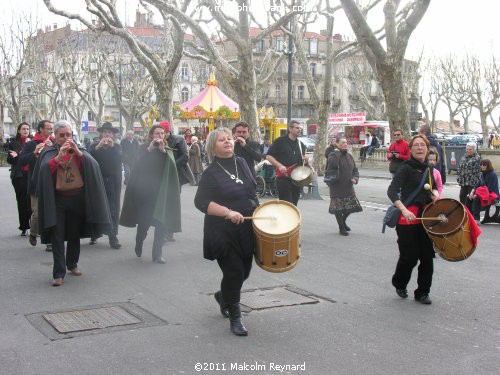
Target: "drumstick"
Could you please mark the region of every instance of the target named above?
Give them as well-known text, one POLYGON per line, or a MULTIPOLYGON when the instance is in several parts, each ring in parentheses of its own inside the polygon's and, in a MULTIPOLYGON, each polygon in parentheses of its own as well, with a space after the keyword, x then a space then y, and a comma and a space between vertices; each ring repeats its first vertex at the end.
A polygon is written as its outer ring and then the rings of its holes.
POLYGON ((448 222, 448 218, 444 215, 442 214, 437 217, 431 217, 423 218, 425 217, 416 218, 416 220, 432 220, 437 221, 448 222))
POLYGON ((243 217, 245 221, 246 220, 263 219, 271 220, 273 221, 277 220, 277 217, 275 216, 264 216, 260 217, 243 217))

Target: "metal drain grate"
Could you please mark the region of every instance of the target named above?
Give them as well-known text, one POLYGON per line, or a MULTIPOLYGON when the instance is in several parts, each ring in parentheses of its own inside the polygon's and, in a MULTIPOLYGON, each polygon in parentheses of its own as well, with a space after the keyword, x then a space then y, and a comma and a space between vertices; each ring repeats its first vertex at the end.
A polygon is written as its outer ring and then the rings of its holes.
POLYGON ((108 307, 84 310, 71 311, 51 314, 42 314, 43 318, 49 322, 58 332, 63 333, 105 328, 109 327, 127 325, 140 323, 142 321, 118 306, 111 306, 113 307, 108 307))
POLYGON ((129 330, 156 326, 167 325, 167 322, 131 302, 119 302, 117 303, 111 303, 94 306, 88 306, 56 311, 36 313, 25 315, 29 322, 43 334, 52 340, 69 338, 102 333, 106 333, 124 330, 129 330))
POLYGON ((287 288, 283 287, 276 287, 278 288, 261 289, 243 292, 241 295, 241 304, 255 310, 279 307, 288 306, 319 303, 319 299, 306 292, 308 294, 294 292, 287 288))

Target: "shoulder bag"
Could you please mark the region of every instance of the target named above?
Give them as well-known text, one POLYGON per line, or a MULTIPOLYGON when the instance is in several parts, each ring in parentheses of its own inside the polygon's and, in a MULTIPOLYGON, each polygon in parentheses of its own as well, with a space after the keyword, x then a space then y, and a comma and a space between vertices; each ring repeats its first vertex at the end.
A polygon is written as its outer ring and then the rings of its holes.
MULTIPOLYGON (((382 233, 385 233, 385 227, 394 228, 398 221, 401 214, 401 210, 397 207, 395 205, 391 205, 387 210, 383 219, 382 233)), ((412 201, 420 190, 424 184, 427 174, 428 173, 424 172, 423 173, 422 179, 419 185, 405 201, 404 204, 407 207, 412 201)))

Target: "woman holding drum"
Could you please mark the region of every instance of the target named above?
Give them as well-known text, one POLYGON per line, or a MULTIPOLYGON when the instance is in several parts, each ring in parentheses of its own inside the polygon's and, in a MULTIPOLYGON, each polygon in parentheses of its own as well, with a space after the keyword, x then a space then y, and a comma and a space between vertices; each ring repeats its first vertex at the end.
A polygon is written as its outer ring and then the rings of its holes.
POLYGON ((248 332, 241 322, 240 295, 243 283, 249 276, 251 269, 255 244, 255 236, 251 221, 245 221, 244 216, 251 216, 258 205, 256 198, 256 183, 252 173, 245 160, 234 155, 234 142, 232 132, 226 128, 219 128, 209 134, 206 143, 206 151, 210 164, 202 175, 194 202, 196 207, 205 214, 203 248, 204 258, 217 261, 222 272, 221 290, 215 293, 215 298, 219 305, 222 316, 230 318, 230 328, 233 334, 240 336, 247 336, 248 332))
POLYGON ((333 173, 333 170, 337 170, 338 179, 333 183, 329 184, 331 201, 330 202, 329 212, 335 215, 339 228, 340 235, 348 236, 351 229, 347 226, 346 221, 347 217, 352 213, 361 212, 362 208, 355 194, 353 186, 359 182, 359 173, 353 158, 347 151, 347 140, 341 137, 337 144, 338 150, 329 153, 327 165, 328 167, 326 174, 333 173))
POLYGON ((416 218, 420 217, 426 205, 438 199, 438 194, 436 190, 432 169, 428 167, 427 158, 429 147, 429 142, 423 135, 415 135, 409 143, 411 155, 409 160, 405 161, 393 179, 388 189, 388 196, 391 200, 402 212, 396 228, 398 238, 399 256, 395 272, 392 278, 392 284, 396 289, 396 293, 402 298, 408 298, 407 287, 413 269, 420 260, 417 282, 418 286, 414 293, 415 301, 425 304, 432 304, 429 297, 430 289, 432 283, 434 251, 432 243, 423 226, 416 218), (407 207, 402 203, 416 191, 416 195, 407 207), (425 179, 426 185, 421 183, 425 179))

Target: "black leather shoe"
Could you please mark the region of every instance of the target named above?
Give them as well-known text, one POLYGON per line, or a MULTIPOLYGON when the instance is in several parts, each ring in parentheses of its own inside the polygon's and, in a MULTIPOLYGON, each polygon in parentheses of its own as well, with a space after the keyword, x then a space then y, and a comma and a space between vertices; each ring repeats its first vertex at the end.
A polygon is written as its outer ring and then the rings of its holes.
POLYGON ((241 312, 240 308, 239 303, 235 303, 235 304, 228 305, 229 318, 230 322, 230 328, 232 333, 238 336, 245 336, 249 335, 247 330, 242 323, 241 318, 241 312))
POLYGON ((27 236, 27 230, 22 230, 21 234, 19 235, 23 236, 27 236))
POLYGON ((349 232, 350 230, 351 232, 351 228, 345 224, 344 223, 345 230, 349 232))
POLYGON ((349 236, 349 233, 344 228, 339 230, 340 235, 345 236, 349 236))
POLYGON ((408 298, 408 296, 407 289, 396 289, 396 292, 399 297, 404 298, 408 298))
POLYGON ((135 248, 135 252, 137 257, 141 257, 142 255, 142 243, 138 243, 136 242, 135 248))
POLYGON ((32 246, 36 246, 37 244, 37 237, 33 235, 30 234, 29 237, 29 242, 32 246))
POLYGON ((415 296, 415 301, 421 303, 421 304, 430 305, 432 303, 431 299, 430 299, 428 294, 426 294, 419 296, 415 296))
POLYGON ((119 241, 117 237, 110 237, 109 240, 110 247, 114 249, 120 249, 121 247, 121 243, 120 245, 119 241))
POLYGON ((153 260, 154 263, 163 264, 167 263, 166 262, 166 260, 162 257, 158 258, 157 258, 153 260))
POLYGON ((229 312, 227 306, 224 302, 222 298, 221 291, 216 291, 218 292, 214 293, 214 297, 219 305, 220 307, 220 311, 224 318, 229 318, 229 312))

